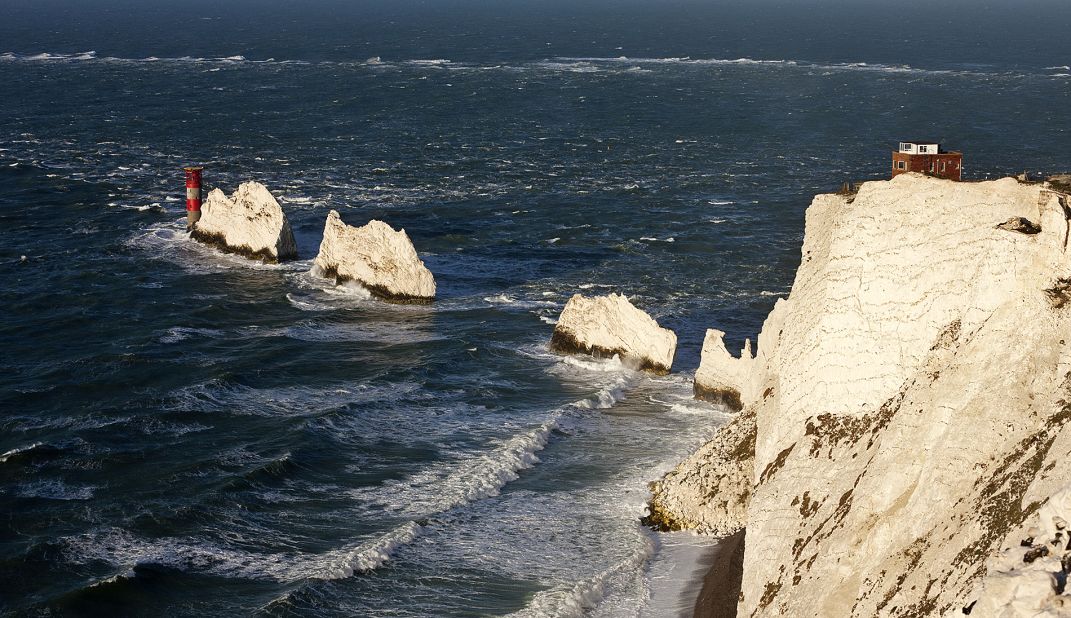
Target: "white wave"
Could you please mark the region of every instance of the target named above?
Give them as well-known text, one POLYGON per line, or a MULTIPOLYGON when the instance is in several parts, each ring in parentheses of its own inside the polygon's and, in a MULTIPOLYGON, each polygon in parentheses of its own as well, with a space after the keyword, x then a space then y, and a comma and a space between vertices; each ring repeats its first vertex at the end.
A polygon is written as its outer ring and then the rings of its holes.
MULTIPOLYGON (((153 253, 158 257, 174 262, 191 272, 199 273, 208 272, 221 272, 236 268, 243 269, 295 272, 308 270, 311 260, 297 260, 274 264, 249 259, 239 255, 223 252, 191 239, 185 229, 186 217, 169 222, 153 224, 141 232, 128 239, 127 246, 153 253)), ((160 203, 153 203, 150 207, 164 209, 160 203)))
POLYGON ((5 463, 11 458, 22 453, 27 452, 44 445, 44 442, 34 442, 34 443, 24 446, 12 449, 0 455, 0 463, 5 463))
POLYGON ((640 241, 655 242, 664 242, 671 243, 675 242, 675 237, 668 237, 664 239, 661 239, 653 237, 641 237, 640 241))
POLYGON ((554 325, 558 323, 558 319, 551 317, 539 315, 541 316, 538 316, 541 321, 547 324, 554 325))
POLYGON ((279 199, 287 203, 300 204, 312 204, 316 202, 313 199, 313 198, 305 196, 301 196, 279 195, 279 199))
POLYGON ((782 297, 787 296, 789 292, 781 292, 762 290, 764 291, 760 291, 759 295, 765 297, 775 296, 782 297))
POLYGON ((1044 70, 1071 70, 1071 66, 1067 65, 1061 65, 1059 66, 1054 66, 1044 67, 1044 70))
POLYGON ((444 66, 452 64, 451 60, 445 59, 414 59, 407 62, 409 64, 417 66, 444 66))
POLYGON ((582 369, 589 372, 610 373, 621 373, 627 371, 627 367, 622 362, 619 356, 615 355, 608 359, 601 359, 592 357, 576 356, 560 356, 560 362, 565 365, 582 369))
MULTIPOLYGON (((602 66, 626 64, 644 66, 653 65, 712 66, 753 66, 757 67, 815 69, 834 72, 839 71, 860 71, 896 74, 901 73, 929 75, 998 75, 1024 77, 1028 74, 1007 72, 998 73, 964 70, 932 69, 921 68, 904 65, 858 62, 828 63, 803 60, 779 59, 757 59, 744 57, 732 59, 676 57, 656 58, 619 56, 621 57, 559 57, 541 62, 539 66, 569 70, 579 70, 596 71, 602 66)), ((1047 67, 1048 70, 1066 69, 1066 67, 1047 67)))
POLYGON ((548 300, 520 299, 514 296, 507 294, 500 294, 493 296, 483 297, 483 301, 495 306, 508 307, 520 309, 529 309, 556 308, 562 305, 557 302, 548 300))
POLYGON ((639 531, 643 538, 636 549, 624 559, 592 577, 583 580, 573 585, 562 585, 537 593, 525 608, 509 615, 514 618, 541 618, 546 617, 567 618, 587 616, 604 599, 607 586, 614 580, 641 577, 644 567, 656 550, 656 542, 649 536, 639 531))
POLYGON ((494 304, 512 304, 516 303, 516 299, 512 297, 508 296, 504 294, 494 296, 490 297, 484 297, 484 301, 494 304))
POLYGON ((110 528, 91 533, 60 539, 64 557, 75 565, 101 561, 125 569, 144 564, 168 566, 189 572, 209 573, 221 576, 249 579, 265 579, 286 582, 296 581, 308 577, 310 565, 309 557, 298 554, 262 554, 218 546, 202 540, 177 538, 144 539, 120 528, 110 528))
POLYGON ((321 312, 334 310, 335 307, 309 299, 298 298, 295 294, 287 292, 285 296, 289 303, 296 308, 305 311, 310 311, 321 312))
POLYGON ((330 295, 352 298, 363 300, 371 300, 373 297, 371 292, 364 286, 357 281, 347 280, 330 287, 321 288, 323 292, 330 295))
POLYGON ((601 389, 593 398, 583 400, 577 403, 577 407, 592 409, 607 409, 611 408, 626 397, 625 390, 629 383, 625 378, 620 378, 612 385, 601 389))
POLYGON ((690 403, 676 403, 669 405, 670 412, 680 415, 708 417, 716 417, 720 420, 727 419, 726 408, 709 403, 694 400, 690 403))
POLYGON ((410 521, 403 524, 373 540, 359 545, 353 548, 332 551, 319 559, 318 571, 313 577, 320 579, 334 580, 347 578, 356 573, 369 573, 388 561, 396 549, 412 542, 421 534, 424 528, 415 522, 410 521))
POLYGON ((711 205, 730 205, 736 203, 731 200, 708 200, 707 203, 711 205))
POLYGON ((222 331, 204 328, 184 327, 174 327, 167 329, 165 334, 159 337, 158 341, 161 343, 174 343, 195 337, 202 338, 215 338, 223 335, 222 331))
POLYGON ((550 435, 557 427, 561 412, 557 411, 539 426, 505 440, 488 453, 472 455, 459 461, 439 463, 405 480, 385 483, 391 503, 383 506, 407 513, 414 513, 424 516, 449 510, 480 499, 498 495, 502 487, 519 477, 519 472, 532 467, 540 461, 536 454, 546 446, 550 435))

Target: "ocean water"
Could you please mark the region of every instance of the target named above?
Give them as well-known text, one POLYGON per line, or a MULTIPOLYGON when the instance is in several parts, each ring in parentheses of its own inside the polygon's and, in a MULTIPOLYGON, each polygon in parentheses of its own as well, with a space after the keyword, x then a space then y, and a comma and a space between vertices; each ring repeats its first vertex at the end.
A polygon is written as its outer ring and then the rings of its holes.
POLYGON ((647 485, 708 439, 730 416, 690 397, 705 328, 721 327, 732 347, 755 335, 774 302, 787 294, 799 259, 804 211, 814 193, 888 174, 890 151, 900 139, 932 138, 963 151, 969 178, 1071 170, 1071 52, 1067 3, 945 4, 664 2, 342 2, 127 3, 110 0, 91 7, 62 2, 0 3, 0 79, 7 87, 0 113, 0 484, 0 612, 13 615, 668 616, 688 608, 696 558, 711 540, 643 529, 647 485), (392 306, 309 273, 329 208, 354 225, 376 217, 406 230, 438 282, 439 297, 432 306, 392 306), (192 244, 184 233, 182 165, 204 164, 206 185, 230 191, 251 178, 272 188, 294 226, 301 259, 268 266, 192 244), (623 293, 680 336, 674 373, 660 378, 631 371, 617 362, 553 355, 545 347, 565 300, 577 293, 623 293))

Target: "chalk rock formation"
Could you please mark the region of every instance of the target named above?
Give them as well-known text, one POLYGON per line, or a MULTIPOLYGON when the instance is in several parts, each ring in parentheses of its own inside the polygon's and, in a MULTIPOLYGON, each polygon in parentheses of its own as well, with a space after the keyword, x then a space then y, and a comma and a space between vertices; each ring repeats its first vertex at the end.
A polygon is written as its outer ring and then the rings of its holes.
POLYGON ((905 173, 890 181, 866 182, 856 195, 818 195, 808 210, 801 263, 788 299, 779 301, 761 328, 756 353, 734 358, 720 344, 720 332, 708 337, 698 378, 740 393, 741 415, 754 414, 755 438, 737 428, 704 447, 657 484, 650 511, 672 526, 722 531, 746 525, 746 545, 739 615, 850 616, 954 614, 977 600, 988 557, 1071 476, 1071 334, 1071 260, 1068 197, 1042 185, 1021 184, 1013 179, 966 184, 905 173), (750 484, 733 480, 750 468, 750 484), (1000 226, 1015 217, 1031 224, 1000 226), (747 502, 745 517, 736 505, 747 502), (754 452, 749 465, 739 460, 754 452))
POLYGON ((1065 588, 1071 568, 1071 486, 1066 486, 1045 501, 1036 515, 1029 518, 1031 526, 1011 534, 1002 551, 987 562, 987 576, 982 580, 980 596, 971 610, 971 615, 984 616, 1014 616, 1051 618, 1071 616, 1071 591, 1065 588))
POLYGON ((589 298, 577 293, 567 303, 555 327, 550 346, 552 350, 565 353, 582 353, 609 358, 617 354, 622 361, 656 373, 667 373, 671 368, 675 352, 677 339, 673 331, 660 327, 656 321, 647 314, 630 303, 625 296, 616 294, 589 298))
POLYGON ((297 257, 296 245, 290 225, 279 204, 264 185, 256 182, 242 183, 229 199, 219 188, 211 190, 202 206, 202 216, 191 231, 191 238, 215 246, 224 251, 272 263, 297 257))
POLYGON ((419 258, 413 244, 404 230, 395 230, 383 221, 373 220, 360 228, 343 224, 338 211, 331 210, 327 217, 323 239, 314 263, 320 274, 341 281, 356 281, 370 290, 372 294, 382 299, 397 302, 416 303, 429 302, 434 298, 436 287, 433 275, 419 258))
POLYGON ((694 393, 696 398, 724 405, 734 411, 739 411, 742 407, 742 395, 737 388, 741 385, 749 383, 746 372, 753 366, 753 359, 750 340, 746 340, 740 358, 734 358, 727 351, 724 344, 724 332, 716 329, 708 329, 702 350, 701 364, 694 377, 694 393))

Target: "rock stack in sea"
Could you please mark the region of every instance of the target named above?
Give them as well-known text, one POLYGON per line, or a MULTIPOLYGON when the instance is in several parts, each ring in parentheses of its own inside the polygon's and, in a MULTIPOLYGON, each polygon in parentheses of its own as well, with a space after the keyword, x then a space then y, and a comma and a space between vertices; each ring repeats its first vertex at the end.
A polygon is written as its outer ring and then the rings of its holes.
POLYGON ((808 210, 801 263, 788 299, 778 301, 764 324, 755 348, 735 357, 725 350, 720 330, 708 333, 695 389, 743 410, 710 442, 655 485, 650 523, 725 533, 747 528, 738 615, 851 616, 960 614, 976 607, 1029 607, 1048 607, 1062 587, 1037 585, 1046 577, 1059 580, 1059 561, 1044 562, 1024 600, 993 579, 1010 565, 986 563, 1001 548, 1032 536, 1031 545, 1067 540, 1057 522, 1041 536, 1025 534, 1024 526, 1046 509, 1071 476, 1071 272, 1071 210, 1068 196, 1044 184, 1027 184, 1011 179, 966 184, 905 173, 890 181, 865 182, 856 195, 819 195, 808 210))
POLYGON ((191 231, 191 238, 216 247, 224 251, 272 263, 297 257, 296 245, 290 225, 280 205, 265 186, 256 182, 245 182, 228 198, 219 188, 212 189, 203 205, 201 217, 191 231))
POLYGON ((436 287, 433 275, 420 259, 405 230, 395 230, 383 221, 373 220, 361 227, 349 226, 342 221, 338 212, 332 209, 327 217, 323 238, 315 263, 316 271, 323 276, 332 277, 339 281, 356 281, 366 288, 376 297, 393 302, 410 303, 430 302, 435 297, 436 287))
POLYGON ((586 297, 577 293, 567 303, 555 327, 550 346, 552 350, 565 353, 584 353, 606 358, 618 356, 622 362, 633 365, 637 368, 665 374, 671 369, 678 339, 673 331, 660 327, 657 322, 646 313, 632 305, 625 296, 616 294, 596 297, 586 297))

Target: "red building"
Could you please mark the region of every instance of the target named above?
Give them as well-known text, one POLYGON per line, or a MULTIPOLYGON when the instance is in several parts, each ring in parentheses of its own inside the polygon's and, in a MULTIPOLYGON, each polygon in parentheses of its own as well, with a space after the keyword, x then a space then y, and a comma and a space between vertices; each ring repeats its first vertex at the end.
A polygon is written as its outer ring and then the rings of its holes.
POLYGON ((892 153, 892 177, 908 172, 916 172, 957 181, 961 180, 962 170, 962 153, 946 151, 940 148, 940 144, 935 142, 913 141, 899 143, 899 150, 892 153))

